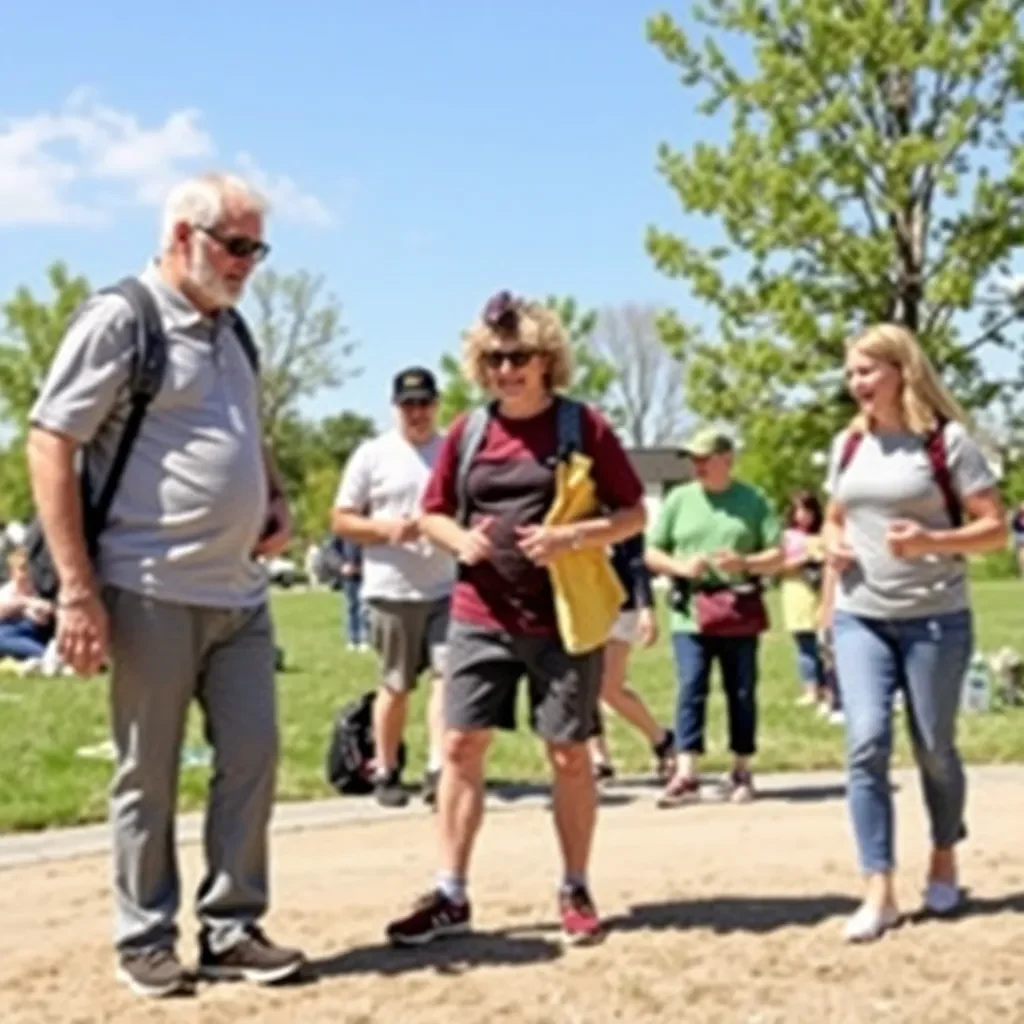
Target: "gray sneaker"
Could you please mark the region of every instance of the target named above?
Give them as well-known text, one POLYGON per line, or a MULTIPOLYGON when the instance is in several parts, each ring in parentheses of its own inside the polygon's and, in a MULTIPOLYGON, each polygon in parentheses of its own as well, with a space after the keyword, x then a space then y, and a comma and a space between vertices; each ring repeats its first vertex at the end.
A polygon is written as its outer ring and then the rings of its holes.
POLYGON ((116 970, 116 978, 126 985, 137 995, 148 998, 162 998, 174 995, 191 994, 194 990, 193 980, 183 967, 172 949, 162 948, 120 953, 116 970))

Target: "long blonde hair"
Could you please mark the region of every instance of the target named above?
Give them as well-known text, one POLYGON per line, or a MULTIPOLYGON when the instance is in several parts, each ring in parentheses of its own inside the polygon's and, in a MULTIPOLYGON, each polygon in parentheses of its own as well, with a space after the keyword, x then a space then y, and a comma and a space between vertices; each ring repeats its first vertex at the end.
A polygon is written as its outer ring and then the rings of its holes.
MULTIPOLYGON (((955 421, 969 427, 969 417, 942 382, 933 365, 910 331, 899 325, 886 323, 871 326, 847 341, 847 352, 859 351, 873 359, 889 363, 900 370, 902 381, 901 403, 904 421, 908 429, 915 434, 924 435, 936 429, 940 421, 955 421)), ((870 427, 864 414, 858 412, 852 423, 855 430, 866 431, 870 427)))

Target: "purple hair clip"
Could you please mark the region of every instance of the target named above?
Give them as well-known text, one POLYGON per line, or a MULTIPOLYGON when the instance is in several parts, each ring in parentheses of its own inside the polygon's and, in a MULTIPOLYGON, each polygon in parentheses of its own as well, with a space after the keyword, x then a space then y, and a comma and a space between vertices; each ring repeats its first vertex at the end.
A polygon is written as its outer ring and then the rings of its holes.
POLYGON ((515 300, 509 291, 503 290, 490 298, 486 304, 483 315, 483 322, 493 330, 498 330, 511 333, 516 330, 518 322, 518 313, 515 300))

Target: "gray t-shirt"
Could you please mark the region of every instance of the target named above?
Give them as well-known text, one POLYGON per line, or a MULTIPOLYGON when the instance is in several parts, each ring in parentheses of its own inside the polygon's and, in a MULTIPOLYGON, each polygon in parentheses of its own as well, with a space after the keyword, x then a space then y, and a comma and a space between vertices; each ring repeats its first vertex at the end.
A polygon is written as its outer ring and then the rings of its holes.
MULTIPOLYGON (((959 611, 968 607, 965 561, 959 557, 931 555, 916 559, 897 559, 889 551, 884 538, 889 524, 898 519, 910 519, 929 529, 948 529, 951 525, 942 493, 935 481, 934 470, 922 438, 912 434, 885 435, 866 433, 848 466, 839 474, 839 464, 848 434, 844 431, 833 441, 826 490, 844 508, 847 540, 854 552, 856 563, 839 577, 835 609, 870 618, 914 618, 959 611)), ((954 490, 962 499, 996 485, 996 477, 978 445, 959 423, 949 423, 944 433, 947 461, 954 490)))
MULTIPOLYGON (((257 379, 227 320, 206 318, 185 297, 165 283, 152 263, 140 277, 155 297, 168 341, 168 361, 162 387, 150 406, 129 459, 100 542, 98 572, 102 582, 170 602, 217 607, 248 607, 266 600, 266 572, 251 556, 266 518, 268 485, 262 451, 257 379)), ((30 417, 34 425, 70 436, 84 446, 89 477, 95 494, 106 477, 128 413, 128 371, 133 350, 129 306, 119 295, 95 295, 65 335, 30 417)))
MULTIPOLYGON (((436 436, 421 447, 413 446, 395 429, 360 444, 347 463, 341 479, 335 502, 337 508, 348 509, 372 519, 385 520, 419 516, 421 499, 442 444, 442 437, 436 436)), ((454 558, 423 539, 401 545, 368 545, 363 547, 363 597, 393 600, 433 600, 449 595, 454 582, 455 565, 454 558)))

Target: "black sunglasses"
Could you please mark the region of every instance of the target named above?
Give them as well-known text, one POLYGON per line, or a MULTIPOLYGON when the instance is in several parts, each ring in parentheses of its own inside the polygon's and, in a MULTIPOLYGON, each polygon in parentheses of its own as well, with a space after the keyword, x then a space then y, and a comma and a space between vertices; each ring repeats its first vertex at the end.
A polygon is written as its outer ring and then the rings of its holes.
POLYGON ((526 366, 536 355, 535 351, 524 349, 517 349, 505 351, 493 351, 483 354, 483 360, 488 369, 499 370, 506 361, 512 368, 520 369, 526 366))
POLYGON ((214 229, 200 226, 197 229, 215 241, 231 256, 238 259, 254 259, 259 262, 266 258, 270 251, 270 246, 265 242, 242 235, 224 235, 214 229))
POLYGON ((400 407, 408 409, 421 410, 430 408, 434 403, 435 399, 418 398, 416 399, 400 399, 398 403, 400 407))

